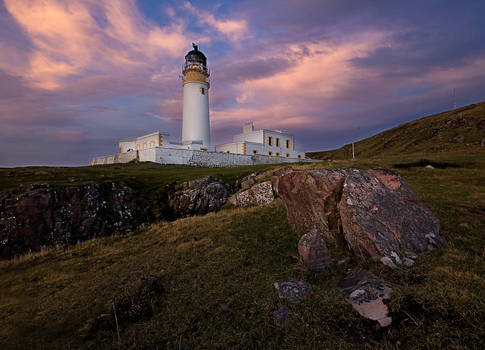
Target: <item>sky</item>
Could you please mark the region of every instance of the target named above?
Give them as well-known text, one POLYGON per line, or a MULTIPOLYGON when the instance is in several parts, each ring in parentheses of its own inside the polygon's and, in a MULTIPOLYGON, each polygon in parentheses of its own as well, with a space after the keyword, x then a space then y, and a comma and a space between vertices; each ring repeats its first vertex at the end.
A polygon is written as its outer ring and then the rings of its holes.
POLYGON ((454 103, 453 89, 458 107, 485 100, 485 1, 408 0, 404 1, 318 0, 174 1, 134 0, 0 0, 0 166, 49 165, 63 166, 87 165, 92 157, 117 153, 118 139, 139 136, 157 131, 169 132, 171 139, 178 141, 181 135, 182 85, 180 77, 185 55, 195 41, 206 55, 211 73, 210 102, 211 134, 213 145, 230 141, 246 122, 253 121, 256 128, 279 129, 295 134, 297 148, 309 151, 332 149, 367 137, 410 120, 451 109, 454 103))

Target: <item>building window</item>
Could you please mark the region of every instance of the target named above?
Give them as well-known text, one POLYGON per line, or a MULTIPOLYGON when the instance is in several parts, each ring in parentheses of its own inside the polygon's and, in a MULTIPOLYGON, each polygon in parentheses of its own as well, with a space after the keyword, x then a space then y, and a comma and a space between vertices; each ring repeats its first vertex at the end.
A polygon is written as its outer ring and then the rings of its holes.
POLYGON ((289 150, 290 146, 290 140, 287 139, 286 142, 286 148, 288 148, 289 150))
POLYGON ((290 155, 291 154, 286 153, 286 157, 288 157, 289 159, 290 155))
POLYGON ((253 150, 253 154, 258 154, 258 150, 253 150))
POLYGON ((299 159, 301 159, 301 155, 299 153, 298 158, 299 159))
POLYGON ((268 138, 268 145, 271 146, 273 145, 273 138, 274 137, 270 136, 268 138))
POLYGON ((147 143, 145 143, 147 142, 143 143, 143 149, 146 149, 147 147, 147 143))
POLYGON ((276 138, 276 147, 280 147, 280 138, 276 138))
POLYGON ((200 87, 200 91, 202 95, 205 95, 206 92, 204 87, 200 87))
POLYGON ((269 155, 271 156, 272 155, 272 151, 269 151, 268 154, 269 155))
POLYGON ((280 154, 279 151, 278 153, 277 151, 276 156, 278 156, 279 158, 280 154))
POLYGON ((155 141, 150 141, 150 148, 155 147, 155 141))
POLYGON ((136 147, 138 151, 140 148, 141 148, 139 143, 138 145, 137 143, 136 147))

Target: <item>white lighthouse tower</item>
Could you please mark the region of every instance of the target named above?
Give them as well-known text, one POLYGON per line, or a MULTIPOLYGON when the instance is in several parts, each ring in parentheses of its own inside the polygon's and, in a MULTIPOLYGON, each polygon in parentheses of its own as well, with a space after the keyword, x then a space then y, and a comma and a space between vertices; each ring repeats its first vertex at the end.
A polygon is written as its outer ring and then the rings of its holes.
POLYGON ((183 114, 182 137, 182 143, 190 149, 196 148, 210 150, 210 131, 209 108, 209 73, 206 56, 199 50, 197 45, 192 44, 193 48, 185 57, 185 63, 183 69, 183 114))

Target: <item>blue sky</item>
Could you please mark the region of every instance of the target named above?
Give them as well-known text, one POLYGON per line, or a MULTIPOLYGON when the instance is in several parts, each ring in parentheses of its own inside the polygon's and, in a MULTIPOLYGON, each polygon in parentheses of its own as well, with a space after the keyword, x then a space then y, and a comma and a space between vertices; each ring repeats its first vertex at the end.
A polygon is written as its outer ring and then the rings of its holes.
POLYGON ((43 0, 5 0, 0 3, 0 166, 41 165, 85 165, 91 157, 115 153, 118 139, 157 131, 168 131, 175 140, 181 134, 182 86, 179 77, 185 54, 196 41, 207 56, 212 75, 210 92, 212 139, 214 143, 227 142, 249 119, 258 127, 288 130, 296 135, 298 147, 309 151, 336 148, 346 143, 370 136, 385 129, 416 118, 450 109, 453 105, 453 88, 458 106, 485 100, 485 28, 483 21, 485 1, 315 1, 305 0, 283 1, 217 1, 43 0))

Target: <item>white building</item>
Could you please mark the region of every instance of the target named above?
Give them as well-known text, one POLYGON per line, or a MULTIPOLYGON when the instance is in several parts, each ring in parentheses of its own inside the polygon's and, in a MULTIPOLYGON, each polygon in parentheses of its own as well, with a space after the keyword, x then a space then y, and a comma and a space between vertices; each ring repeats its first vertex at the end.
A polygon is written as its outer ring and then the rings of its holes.
POLYGON ((216 146, 216 152, 212 152, 210 136, 209 95, 210 82, 206 56, 198 49, 197 45, 193 44, 193 48, 185 57, 185 63, 182 71, 183 75, 183 111, 182 142, 171 141, 168 133, 157 132, 142 136, 119 141, 119 153, 114 155, 98 157, 91 160, 91 165, 123 163, 134 161, 148 161, 166 164, 181 164, 197 166, 219 167, 304 161, 305 157, 305 152, 295 150, 295 141, 294 136, 280 131, 265 130, 254 130, 253 124, 249 123, 244 126, 242 134, 234 136, 234 143, 216 146))
POLYGON ((234 136, 233 141, 235 142, 219 145, 215 147, 216 152, 223 152, 237 154, 243 154, 256 155, 256 154, 287 158, 305 159, 305 152, 301 151, 295 149, 295 136, 281 131, 269 130, 265 129, 255 130, 252 122, 245 124, 242 133, 234 136))

